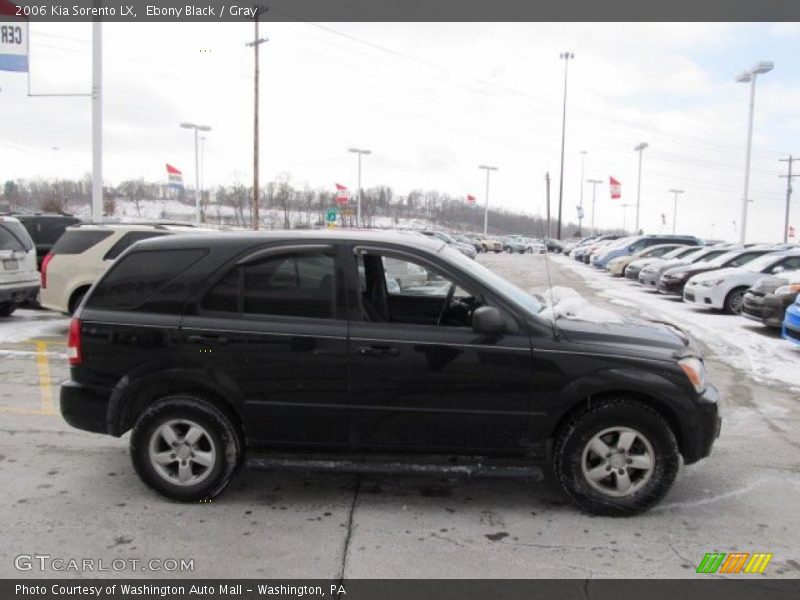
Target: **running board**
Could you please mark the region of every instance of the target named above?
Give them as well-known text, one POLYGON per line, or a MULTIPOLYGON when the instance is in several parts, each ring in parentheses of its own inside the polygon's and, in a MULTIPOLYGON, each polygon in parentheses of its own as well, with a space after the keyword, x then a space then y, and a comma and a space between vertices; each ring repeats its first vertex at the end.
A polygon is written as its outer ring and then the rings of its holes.
POLYGON ((254 457, 246 460, 248 468, 263 470, 330 472, 337 473, 375 475, 438 475, 469 478, 473 477, 482 478, 522 479, 534 481, 544 481, 544 474, 542 468, 535 465, 512 465, 476 463, 468 464, 446 464, 403 462, 391 462, 340 460, 323 460, 268 457, 254 457))

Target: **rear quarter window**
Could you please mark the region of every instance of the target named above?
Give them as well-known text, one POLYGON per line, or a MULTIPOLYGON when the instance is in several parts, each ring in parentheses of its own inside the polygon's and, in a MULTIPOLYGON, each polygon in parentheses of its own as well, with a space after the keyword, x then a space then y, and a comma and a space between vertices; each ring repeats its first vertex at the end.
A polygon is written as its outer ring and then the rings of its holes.
POLYGON ((130 310, 139 306, 166 286, 205 255, 206 249, 181 249, 179 250, 150 250, 134 251, 128 254, 115 263, 94 289, 87 301, 86 306, 91 308, 121 310, 130 310))
POLYGON ((25 251, 29 251, 33 249, 33 243, 30 236, 21 223, 14 221, 0 221, 0 250, 25 251))
POLYGON ((155 237, 166 235, 162 232, 150 231, 131 231, 124 234, 108 251, 103 258, 105 260, 111 260, 116 258, 125 250, 136 242, 155 237))
POLYGON ((51 254, 69 254, 73 255, 83 253, 105 239, 112 235, 113 231, 91 230, 87 230, 78 229, 65 231, 57 241, 51 250, 51 254))

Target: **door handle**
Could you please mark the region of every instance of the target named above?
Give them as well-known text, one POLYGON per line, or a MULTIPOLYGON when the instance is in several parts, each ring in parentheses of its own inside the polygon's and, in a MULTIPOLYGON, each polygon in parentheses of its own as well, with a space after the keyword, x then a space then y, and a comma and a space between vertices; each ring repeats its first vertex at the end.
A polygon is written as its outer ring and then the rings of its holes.
POLYGON ((229 341, 227 337, 212 335, 189 335, 187 338, 187 342, 193 344, 223 345, 228 344, 229 341))
POLYGON ((357 351, 360 356, 383 357, 400 357, 400 351, 397 347, 383 346, 362 346, 357 349, 357 351))

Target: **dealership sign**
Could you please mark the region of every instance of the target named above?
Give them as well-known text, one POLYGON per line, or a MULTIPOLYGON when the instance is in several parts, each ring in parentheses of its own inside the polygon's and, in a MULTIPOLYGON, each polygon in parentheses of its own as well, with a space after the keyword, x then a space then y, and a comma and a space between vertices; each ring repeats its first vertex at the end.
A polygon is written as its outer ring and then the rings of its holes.
POLYGON ((0 71, 28 72, 28 20, 16 16, 17 7, 7 0, 0 0, 0 71))

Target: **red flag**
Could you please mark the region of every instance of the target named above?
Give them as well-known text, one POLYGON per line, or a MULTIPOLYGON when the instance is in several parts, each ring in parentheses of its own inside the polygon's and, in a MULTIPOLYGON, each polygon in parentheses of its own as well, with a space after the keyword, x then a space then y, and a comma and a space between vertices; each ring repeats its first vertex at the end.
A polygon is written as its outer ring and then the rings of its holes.
POLYGON ((335 199, 337 203, 342 204, 347 204, 349 199, 350 193, 346 186, 337 183, 335 185, 337 191, 335 199))
POLYGON ((476 201, 476 197, 473 196, 468 194, 466 197, 466 199, 467 203, 472 204, 474 204, 476 201))
POLYGON ((610 193, 612 199, 617 199, 621 198, 621 183, 613 177, 609 177, 610 193))
POLYGON ((168 176, 168 181, 170 186, 177 187, 183 187, 182 175, 181 171, 176 168, 170 164, 166 163, 166 168, 168 176))
POLYGON ((181 171, 176 168, 168 163, 166 163, 166 167, 168 174, 176 174, 180 175, 181 171))

